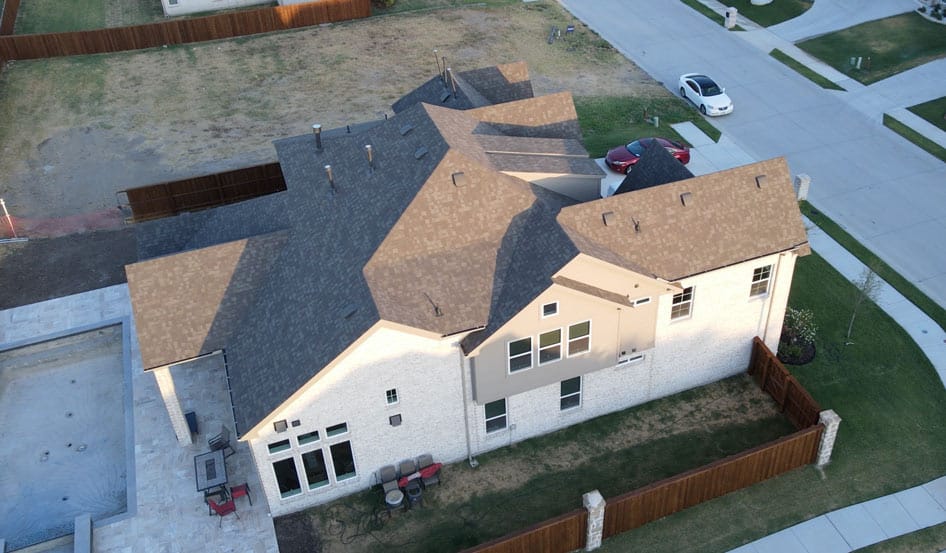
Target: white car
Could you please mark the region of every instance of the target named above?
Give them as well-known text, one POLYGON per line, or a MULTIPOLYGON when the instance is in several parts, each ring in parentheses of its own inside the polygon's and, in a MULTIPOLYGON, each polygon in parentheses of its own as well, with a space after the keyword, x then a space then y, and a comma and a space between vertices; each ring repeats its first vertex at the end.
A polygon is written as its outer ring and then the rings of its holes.
POLYGON ((681 75, 679 82, 679 88, 681 96, 689 100, 698 107, 702 114, 706 115, 715 116, 731 113, 733 109, 733 103, 729 96, 725 94, 725 89, 718 86, 716 82, 706 75, 695 73, 681 75))

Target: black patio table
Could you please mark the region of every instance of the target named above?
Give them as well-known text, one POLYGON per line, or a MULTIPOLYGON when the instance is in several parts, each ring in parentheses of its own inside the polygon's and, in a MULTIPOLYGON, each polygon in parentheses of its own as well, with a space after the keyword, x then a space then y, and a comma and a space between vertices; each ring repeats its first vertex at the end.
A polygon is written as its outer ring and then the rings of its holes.
POLYGON ((212 451, 198 455, 194 457, 196 479, 197 491, 206 491, 215 488, 224 486, 228 482, 224 453, 222 449, 212 451))

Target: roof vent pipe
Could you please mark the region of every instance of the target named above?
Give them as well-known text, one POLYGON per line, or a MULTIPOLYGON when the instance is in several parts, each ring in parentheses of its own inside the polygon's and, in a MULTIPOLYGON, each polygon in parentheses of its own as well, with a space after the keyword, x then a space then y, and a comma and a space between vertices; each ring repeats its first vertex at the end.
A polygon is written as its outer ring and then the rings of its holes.
POLYGON ((438 71, 438 76, 442 78, 442 71, 440 63, 440 58, 438 55, 438 50, 433 48, 433 52, 435 57, 435 61, 437 65, 438 71))
POLYGON ((337 191, 331 165, 327 164, 324 166, 331 189, 331 190, 334 195, 337 191))
POLYGON ((322 142, 321 138, 322 126, 319 124, 313 124, 312 127, 313 133, 315 137, 316 143, 316 150, 321 152, 322 148, 322 142))
POLYGON ((446 61, 446 57, 442 55, 442 68, 441 79, 446 87, 447 82, 446 79, 446 72, 447 68, 446 61))
POLYGON ((445 70, 450 82, 450 85, 454 94, 456 94, 457 88, 456 82, 452 72, 451 68, 447 67, 446 70, 445 70))
POLYGON ((373 149, 371 145, 365 145, 364 147, 369 167, 369 169, 373 171, 373 149))

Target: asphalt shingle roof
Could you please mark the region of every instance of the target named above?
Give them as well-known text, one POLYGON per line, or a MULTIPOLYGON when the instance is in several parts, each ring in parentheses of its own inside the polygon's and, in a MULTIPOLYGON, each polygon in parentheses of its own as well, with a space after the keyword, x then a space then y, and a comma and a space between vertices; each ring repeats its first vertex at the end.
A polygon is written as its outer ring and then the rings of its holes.
POLYGON ((640 158, 614 193, 621 194, 627 192, 688 179, 694 176, 686 167, 664 148, 660 147, 646 147, 640 158))

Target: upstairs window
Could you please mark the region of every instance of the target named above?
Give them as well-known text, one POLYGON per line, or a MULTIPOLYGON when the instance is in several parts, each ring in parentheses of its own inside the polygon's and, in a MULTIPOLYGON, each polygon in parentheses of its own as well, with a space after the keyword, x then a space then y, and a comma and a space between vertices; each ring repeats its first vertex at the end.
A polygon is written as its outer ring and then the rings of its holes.
POLYGON ((769 290, 769 285, 771 273, 772 265, 768 265, 754 269, 750 290, 750 297, 762 296, 767 294, 769 290))
POLYGON ((687 287, 679 294, 674 295, 672 300, 671 317, 672 320, 686 318, 690 316, 692 311, 692 306, 694 295, 694 291, 693 287, 687 287))
POLYGON ((561 355, 562 333, 561 329, 557 329, 543 333, 539 335, 539 366, 557 361, 561 359, 561 355))
POLYGON ((344 434, 348 432, 347 423, 342 423, 326 428, 326 436, 331 437, 340 435, 344 434))
POLYGON ((515 372, 521 370, 527 369, 532 367, 532 338, 529 337, 514 341, 508 343, 508 364, 509 372, 515 372))
POLYGON ((541 311, 542 318, 545 318, 557 315, 558 311, 558 302, 554 302, 550 303, 544 304, 542 306, 542 313, 541 311))
POLYGON ((590 351, 590 321, 583 322, 574 324, 568 327, 568 355, 569 357, 590 351))

